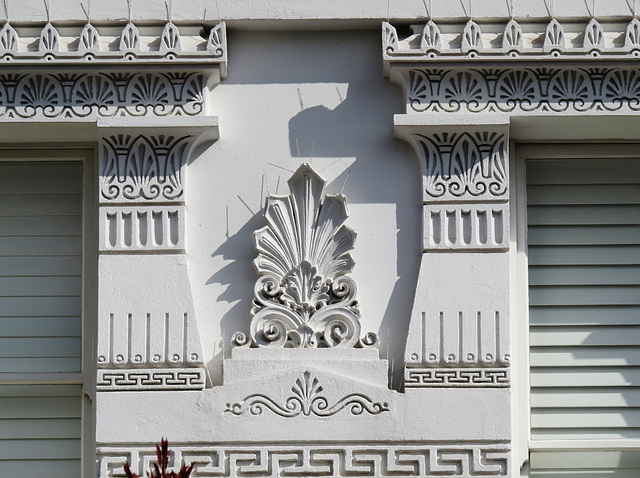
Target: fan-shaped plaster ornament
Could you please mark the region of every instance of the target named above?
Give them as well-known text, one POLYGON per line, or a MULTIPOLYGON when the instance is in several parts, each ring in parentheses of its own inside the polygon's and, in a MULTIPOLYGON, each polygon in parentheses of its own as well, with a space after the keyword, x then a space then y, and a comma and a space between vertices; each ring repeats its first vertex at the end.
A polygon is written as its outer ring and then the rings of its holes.
POLYGON ((344 224, 347 218, 345 195, 323 195, 325 182, 308 164, 302 164, 288 182, 291 194, 284 196, 269 195, 264 215, 268 224, 254 233, 255 247, 258 253, 254 265, 259 275, 256 285, 250 339, 242 332, 235 333, 234 345, 306 348, 370 346, 377 345, 377 335, 370 333, 360 340, 361 330, 357 306, 355 282, 346 275, 352 271, 354 263, 350 254, 357 234, 344 224))

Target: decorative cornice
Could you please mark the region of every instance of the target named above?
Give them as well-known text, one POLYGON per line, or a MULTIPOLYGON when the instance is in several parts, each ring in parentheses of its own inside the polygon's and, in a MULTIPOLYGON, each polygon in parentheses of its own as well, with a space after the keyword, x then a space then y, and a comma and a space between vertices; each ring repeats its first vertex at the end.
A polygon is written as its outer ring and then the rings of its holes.
MULTIPOLYGON (((274 478, 282 476, 309 476, 329 478, 352 477, 406 477, 446 476, 465 478, 480 476, 508 477, 511 469, 511 451, 509 443, 475 442, 457 442, 453 444, 367 443, 346 445, 337 443, 328 445, 296 443, 286 444, 249 444, 245 445, 229 444, 189 444, 171 443, 173 463, 177 465, 184 463, 194 463, 194 476, 207 477, 251 476, 258 478, 274 478)), ((132 471, 142 474, 157 457, 154 445, 98 445, 97 450, 98 478, 114 478, 121 475, 125 461, 131 464, 132 471)))
POLYGON ((225 411, 234 415, 242 415, 247 411, 254 416, 261 415, 264 411, 269 410, 275 414, 285 418, 293 418, 301 415, 306 416, 328 417, 336 414, 346 408, 355 416, 365 413, 375 415, 390 411, 387 403, 374 402, 370 397, 360 393, 351 393, 341 398, 335 404, 330 404, 328 399, 323 393, 324 389, 317 378, 311 375, 310 371, 305 371, 302 377, 297 378, 291 389, 292 395, 286 398, 283 404, 278 403, 268 396, 263 394, 252 394, 240 402, 234 403, 228 403, 225 411))
POLYGON ((621 29, 619 23, 600 23, 593 17, 587 24, 562 24, 553 18, 548 24, 526 24, 524 29, 516 20, 511 19, 502 24, 481 25, 471 20, 464 25, 447 25, 442 29, 432 20, 424 24, 411 25, 412 33, 404 38, 400 38, 395 28, 387 22, 383 22, 383 56, 386 63, 425 61, 434 62, 446 62, 466 60, 486 61, 527 60, 545 60, 565 61, 569 59, 631 59, 640 57, 640 21, 634 18, 621 29))
POLYGON ((69 65, 93 67, 99 65, 120 64, 124 60, 138 64, 161 64, 165 65, 191 63, 219 67, 222 77, 226 76, 226 65, 227 57, 225 24, 222 22, 210 28, 199 25, 176 25, 171 22, 164 24, 139 27, 130 22, 125 25, 104 25, 96 26, 89 23, 79 27, 62 26, 59 30, 49 22, 35 36, 33 25, 19 26, 10 25, 7 21, 0 30, 0 57, 6 64, 56 66, 69 65), (36 50, 26 45, 38 44, 36 50))
POLYGON ((234 336, 235 345, 269 346, 305 348, 310 347, 334 347, 377 346, 377 335, 370 333, 360 340, 360 326, 355 283, 347 274, 351 272, 354 264, 350 254, 356 237, 355 231, 346 226, 346 197, 342 195, 323 195, 325 182, 309 165, 303 164, 288 182, 291 194, 287 196, 268 196, 265 215, 268 225, 253 234, 258 257, 253 261, 259 276, 256 285, 250 340, 241 331, 234 336))

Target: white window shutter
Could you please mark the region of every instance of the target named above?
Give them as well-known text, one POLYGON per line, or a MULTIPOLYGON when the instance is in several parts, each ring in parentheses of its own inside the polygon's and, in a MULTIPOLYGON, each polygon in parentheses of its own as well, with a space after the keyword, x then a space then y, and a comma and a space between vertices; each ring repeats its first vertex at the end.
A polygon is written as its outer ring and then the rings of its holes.
POLYGON ((14 161, 0 163, 0 373, 14 373, 24 382, 33 373, 39 373, 39 380, 50 376, 50 383, 32 384, 0 383, 0 476, 46 476, 51 478, 80 476, 80 456, 82 385, 55 384, 57 372, 79 372, 81 368, 82 214, 82 164, 70 162, 47 162, 14 161))
MULTIPOLYGON (((606 441, 640 439, 640 159, 549 159, 527 161, 527 206, 530 315, 531 440, 590 440, 593 447, 606 441)), ((583 476, 640 476, 640 458, 638 452, 614 451, 592 452, 537 452, 531 456, 532 476, 564 476, 563 472, 583 470, 583 476)))

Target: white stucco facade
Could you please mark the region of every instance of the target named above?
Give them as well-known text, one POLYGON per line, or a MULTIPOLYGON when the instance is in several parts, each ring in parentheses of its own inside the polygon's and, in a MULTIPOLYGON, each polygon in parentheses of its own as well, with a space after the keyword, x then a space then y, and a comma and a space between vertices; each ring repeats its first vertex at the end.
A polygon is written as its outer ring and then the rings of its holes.
MULTIPOLYGON (((639 469, 634 434, 604 439, 538 440, 531 438, 525 159, 604 156, 634 158, 640 123, 640 26, 630 1, 556 2, 419 0, 342 2, 202 0, 93 2, 91 8, 76 1, 52 0, 46 5, 30 0, 7 5, 8 18, 0 37, 0 140, 7 153, 37 150, 84 151, 82 370, 58 375, 56 383, 82 384, 82 476, 122 477, 125 460, 141 476, 155 458, 155 444, 168 437, 176 470, 182 461, 195 464, 193 476, 400 476, 530 476, 530 453, 612 453, 628 453, 606 469, 639 469), (583 143, 626 144, 617 152, 601 147, 577 154, 573 148, 583 143)), ((43 377, 0 369, 0 385, 44 383, 43 377)), ((535 476, 565 476, 550 465, 550 471, 535 476)))

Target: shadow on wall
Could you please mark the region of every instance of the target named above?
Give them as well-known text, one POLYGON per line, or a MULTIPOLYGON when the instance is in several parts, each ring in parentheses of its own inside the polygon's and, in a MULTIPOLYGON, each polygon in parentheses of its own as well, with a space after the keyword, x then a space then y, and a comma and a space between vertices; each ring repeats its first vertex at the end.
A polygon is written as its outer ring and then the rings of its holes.
MULTIPOLYGON (((421 195, 419 177, 419 166, 410 147, 401 141, 393 140, 393 113, 401 111, 402 99, 399 89, 384 82, 377 38, 371 43, 372 57, 368 61, 379 66, 379 80, 375 81, 368 75, 356 76, 349 81, 346 96, 336 87, 340 103, 333 109, 320 105, 304 108, 304 96, 298 88, 301 111, 289 120, 289 146, 292 157, 302 155, 302 160, 310 161, 305 156, 312 152, 314 165, 320 172, 332 164, 331 158, 356 158, 348 169, 342 172, 327 189, 336 192, 344 189, 349 204, 387 204, 395 207, 397 278, 391 290, 387 290, 388 304, 383 316, 379 333, 381 341, 380 352, 382 357, 389 357, 392 376, 391 385, 398 390, 401 384, 405 340, 417 279, 420 251, 419 239, 420 233, 413 208, 409 209, 403 203, 415 204, 419 208, 421 195), (383 172, 393 171, 396 160, 399 172, 395 178, 383 172), (399 161, 406 158, 415 162, 408 167, 399 161), (414 176, 407 181, 406 170, 413 170, 414 176)), ((355 247, 357 257, 375 261, 376 254, 359 249, 365 242, 361 229, 355 247)), ((366 296, 367 282, 358 284, 361 299, 366 296)), ((367 330, 367 316, 363 315, 363 330, 367 330)), ((372 243, 371 236, 366 242, 372 243)), ((346 224, 353 226, 353 221, 346 224)))
MULTIPOLYGON (((237 124, 251 130, 252 138, 268 172, 272 162, 294 171, 299 156, 323 176, 336 176, 327 172, 335 163, 334 171, 344 169, 325 189, 329 193, 344 191, 351 209, 347 224, 358 232, 354 254, 356 265, 352 276, 357 282, 363 313, 363 331, 372 330, 367 314, 379 316, 380 355, 394 362, 394 389, 400 387, 404 350, 420 261, 421 174, 415 154, 407 144, 393 139, 393 114, 402 112, 403 101, 400 89, 384 79, 380 49, 380 33, 376 30, 352 32, 244 32, 236 44, 232 32, 230 38, 230 73, 223 85, 238 94, 243 104, 252 107, 252 119, 238 117, 237 124), (281 150, 284 123, 278 122, 288 116, 288 151, 281 150), (383 266, 382 256, 389 262, 395 257, 395 271, 383 266), (275 121, 270 123, 263 120, 270 117, 275 121)), ((262 209, 212 254, 231 262, 208 280, 207 284, 218 283, 229 286, 218 299, 236 304, 223 315, 224 342, 237 330, 248 331, 253 287, 257 276, 251 264, 255 256, 251 233, 264 225, 262 209), (240 281, 229 283, 228 277, 243 277, 240 281)), ((291 173, 282 171, 278 194, 288 194, 286 183, 291 173)), ((253 143, 246 143, 247 152, 251 152, 253 143)))
MULTIPOLYGON (((221 345, 230 344, 229 338, 237 331, 248 333, 253 296, 247 296, 245 281, 228 281, 228 277, 246 277, 256 279, 257 275, 253 265, 253 261, 256 255, 253 242, 253 232, 264 226, 264 218, 261 211, 253 216, 244 226, 231 236, 212 253, 211 257, 222 256, 223 260, 231 261, 226 265, 218 270, 207 280, 206 285, 217 283, 227 285, 226 289, 218 296, 218 300, 236 304, 222 317, 221 327, 224 335, 221 345), (247 317, 247 321, 238 323, 237 317, 247 317), (241 250, 243 255, 238 255, 241 250)), ((221 350, 226 358, 230 355, 226 352, 221 350)))

